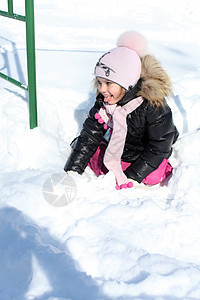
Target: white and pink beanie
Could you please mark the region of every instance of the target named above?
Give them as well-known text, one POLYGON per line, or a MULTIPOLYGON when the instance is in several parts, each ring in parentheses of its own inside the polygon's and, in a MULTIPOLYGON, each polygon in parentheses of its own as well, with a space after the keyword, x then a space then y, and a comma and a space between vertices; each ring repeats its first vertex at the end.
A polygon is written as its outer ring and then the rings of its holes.
POLYGON ((147 52, 147 42, 145 37, 139 33, 135 31, 129 31, 124 33, 118 38, 117 43, 117 47, 105 53, 99 60, 96 65, 95 70, 95 76, 103 78, 118 84, 127 90, 128 90, 130 86, 134 86, 140 78, 141 70, 141 58, 145 56, 147 52))

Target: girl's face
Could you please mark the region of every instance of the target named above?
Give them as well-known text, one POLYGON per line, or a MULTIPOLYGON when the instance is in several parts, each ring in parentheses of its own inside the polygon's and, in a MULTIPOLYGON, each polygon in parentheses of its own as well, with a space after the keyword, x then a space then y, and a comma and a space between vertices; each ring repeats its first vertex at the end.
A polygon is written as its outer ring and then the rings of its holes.
POLYGON ((97 78, 97 86, 98 92, 102 94, 104 97, 104 102, 106 102, 111 105, 114 104, 115 104, 121 100, 125 94, 125 89, 124 89, 120 86, 117 84, 102 78, 98 77, 97 78))

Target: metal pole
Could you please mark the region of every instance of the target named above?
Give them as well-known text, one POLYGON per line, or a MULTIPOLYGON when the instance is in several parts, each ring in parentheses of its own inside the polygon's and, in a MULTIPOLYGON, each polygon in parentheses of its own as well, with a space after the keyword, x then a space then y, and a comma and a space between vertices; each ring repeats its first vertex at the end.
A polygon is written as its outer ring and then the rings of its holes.
POLYGON ((8 0, 8 10, 9 14, 13 14, 13 0, 8 0))
POLYGON ((30 128, 32 129, 36 127, 37 127, 37 109, 36 88, 36 78, 35 57, 35 42, 34 21, 34 5, 33 0, 25 0, 25 4, 26 26, 26 36, 27 58, 27 62, 28 80, 29 102, 29 116, 30 128))

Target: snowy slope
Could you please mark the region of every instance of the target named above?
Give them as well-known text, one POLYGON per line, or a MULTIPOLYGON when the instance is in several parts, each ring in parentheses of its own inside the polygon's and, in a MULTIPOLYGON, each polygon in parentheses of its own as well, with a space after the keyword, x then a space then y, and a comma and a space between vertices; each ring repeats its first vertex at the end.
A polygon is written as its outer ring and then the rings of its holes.
MULTIPOLYGON (((199 1, 176 0, 172 1, 120 0, 101 1, 81 0, 70 1, 66 0, 35 0, 38 115, 39 119, 39 127, 29 131, 27 97, 25 92, 0 79, 0 263, 0 300, 46 300, 145 299, 170 300, 181 299, 200 299, 200 152, 199 84, 200 76, 199 1), (158 189, 135 189, 116 191, 112 174, 96 178, 92 174, 74 175, 75 193, 73 202, 62 207, 49 204, 44 191, 48 182, 58 174, 64 178, 65 174, 62 170, 70 150, 70 142, 78 133, 90 107, 95 100, 95 93, 92 89, 92 83, 94 66, 101 53, 115 46, 115 42, 119 34, 130 29, 141 31, 149 39, 149 52, 154 54, 166 68, 174 83, 174 97, 169 101, 180 136, 171 159, 174 166, 174 174, 166 184, 158 189)), ((23 23, 0 17, 0 71, 26 83, 25 31, 23 23)), ((16 12, 24 14, 24 0, 14 1, 16 12)), ((1 0, 0 9, 6 9, 7 0, 1 0)), ((63 193, 61 186, 57 193, 63 193)))

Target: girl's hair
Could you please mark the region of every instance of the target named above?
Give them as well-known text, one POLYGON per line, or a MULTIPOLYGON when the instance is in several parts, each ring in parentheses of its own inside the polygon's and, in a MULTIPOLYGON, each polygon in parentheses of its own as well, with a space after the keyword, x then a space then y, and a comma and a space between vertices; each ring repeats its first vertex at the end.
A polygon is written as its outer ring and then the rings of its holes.
POLYGON ((92 81, 92 89, 95 90, 96 90, 97 95, 98 93, 98 82, 96 77, 94 77, 94 79, 92 81))

